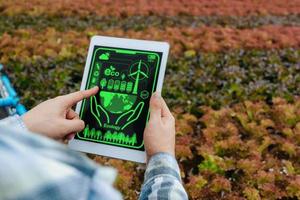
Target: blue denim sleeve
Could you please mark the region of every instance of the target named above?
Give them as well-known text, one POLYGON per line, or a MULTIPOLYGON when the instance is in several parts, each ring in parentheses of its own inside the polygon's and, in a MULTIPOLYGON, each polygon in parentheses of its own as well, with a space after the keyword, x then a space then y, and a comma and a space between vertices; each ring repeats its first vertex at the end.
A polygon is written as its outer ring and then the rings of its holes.
POLYGON ((151 157, 147 166, 144 183, 141 190, 140 200, 144 200, 149 199, 153 200, 157 199, 174 200, 183 200, 188 199, 187 194, 181 182, 180 171, 177 162, 174 157, 166 153, 158 153, 151 157))

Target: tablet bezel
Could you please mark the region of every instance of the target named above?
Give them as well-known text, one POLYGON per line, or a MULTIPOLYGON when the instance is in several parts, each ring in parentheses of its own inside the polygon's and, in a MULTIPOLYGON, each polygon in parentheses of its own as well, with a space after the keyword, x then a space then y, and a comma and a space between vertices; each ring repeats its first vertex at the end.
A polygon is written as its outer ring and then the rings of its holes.
MULTIPOLYGON (((151 41, 131 39, 111 37, 101 36, 93 36, 91 40, 89 48, 86 62, 82 81, 80 90, 85 90, 89 71, 92 58, 93 52, 95 46, 111 47, 116 48, 123 48, 136 50, 161 52, 162 55, 157 85, 155 91, 161 92, 164 78, 168 55, 169 49, 169 44, 165 42, 151 41)), ((74 139, 70 140, 68 145, 71 149, 78 150, 84 152, 116 158, 126 160, 142 163, 146 163, 146 155, 145 151, 141 151, 104 144, 87 141, 84 141, 73 138, 74 139)), ((82 105, 82 101, 77 104, 76 109, 76 113, 80 114, 80 110, 82 105)))

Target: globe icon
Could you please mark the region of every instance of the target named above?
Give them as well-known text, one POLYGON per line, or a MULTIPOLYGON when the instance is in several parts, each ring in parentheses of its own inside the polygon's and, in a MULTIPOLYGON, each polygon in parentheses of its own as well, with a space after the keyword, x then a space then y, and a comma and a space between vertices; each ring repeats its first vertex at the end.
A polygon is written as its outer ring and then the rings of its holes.
POLYGON ((137 97, 136 95, 127 94, 111 92, 103 91, 101 91, 100 94, 100 99, 101 103, 106 110, 114 114, 118 114, 122 113, 131 109, 135 102, 137 97))

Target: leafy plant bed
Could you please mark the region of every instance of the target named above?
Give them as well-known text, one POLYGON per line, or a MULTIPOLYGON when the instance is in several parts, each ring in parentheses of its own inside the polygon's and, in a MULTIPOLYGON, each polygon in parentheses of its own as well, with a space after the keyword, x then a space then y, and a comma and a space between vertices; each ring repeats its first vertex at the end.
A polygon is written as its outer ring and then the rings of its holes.
POLYGON ((132 29, 137 31, 152 27, 158 28, 163 30, 169 27, 181 27, 192 28, 209 26, 210 27, 223 27, 244 29, 247 28, 255 28, 266 25, 273 25, 296 26, 300 26, 300 15, 293 14, 281 16, 265 15, 256 15, 240 17, 236 16, 160 16, 152 15, 154 16, 131 16, 122 18, 114 16, 102 16, 92 15, 81 17, 77 15, 67 16, 50 16, 43 14, 38 16, 34 16, 22 14, 9 16, 7 15, 0 15, 0 33, 7 32, 11 33, 18 29, 33 29, 38 31, 42 31, 50 27, 60 31, 66 31, 70 30, 83 31, 88 28, 91 27, 98 30, 104 29, 119 28, 126 30, 132 29))
MULTIPOLYGON (((194 51, 187 51, 183 56, 170 58, 167 68, 163 93, 172 109, 178 107, 184 107, 186 112, 195 112, 200 105, 206 105, 214 108, 218 108, 246 100, 264 100, 268 102, 274 97, 280 96, 290 101, 295 96, 300 94, 300 67, 299 63, 300 55, 300 51, 296 49, 285 49, 281 50, 264 51, 262 50, 239 50, 223 53, 198 53, 194 51)), ((28 60, 15 56, 11 56, 8 61, 4 63, 12 79, 14 84, 20 93, 23 101, 29 108, 37 103, 50 97, 69 92, 79 89, 85 61, 85 56, 79 55, 73 58, 63 58, 57 57, 56 59, 32 58, 28 60)))
MULTIPOLYGON (((270 200, 291 200, 300 199, 300 39, 300 19, 299 0, 252 1, 218 0, 162 1, 108 0, 30 0, 11 0, 0 2, 0 61, 5 67, 24 104, 29 108, 46 99, 78 90, 81 82, 90 36, 97 35, 168 41, 171 45, 171 49, 164 84, 163 94, 176 119, 176 156, 180 166, 184 185, 191 199, 270 200)), ((123 161, 92 155, 88 156, 99 163, 117 168, 119 172, 116 186, 122 193, 125 199, 138 199, 145 166, 123 161)))
POLYGON ((187 1, 175 0, 165 0, 167 1, 154 0, 150 2, 146 1, 124 0, 111 1, 101 0, 89 0, 88 3, 84 0, 69 1, 63 0, 33 0, 29 3, 25 0, 12 0, 1 2, 1 10, 3 14, 12 15, 24 13, 27 13, 34 16, 45 13, 51 16, 60 15, 66 16, 73 15, 88 16, 86 15, 94 14, 102 16, 116 16, 123 17, 135 15, 168 15, 175 16, 179 15, 210 16, 218 14, 224 16, 228 15, 241 16, 257 14, 264 15, 268 14, 281 15, 285 15, 289 13, 299 14, 299 1, 295 0, 284 1, 280 0, 273 0, 271 4, 268 0, 257 1, 247 0, 240 1, 234 0, 227 1, 219 0, 209 1, 211 0, 191 0, 187 1))
MULTIPOLYGON (((271 106, 261 101, 246 101, 233 106, 216 111, 209 108, 203 108, 204 116, 194 124, 201 123, 203 129, 196 129, 191 133, 180 137, 193 137, 191 147, 194 156, 200 156, 201 159, 195 161, 193 167, 188 167, 186 171, 185 175, 192 176, 187 178, 187 186, 193 199, 203 198, 218 199, 222 198, 229 199, 239 199, 243 197, 250 199, 280 199, 284 197, 295 198, 300 198, 300 164, 299 160, 300 152, 300 99, 295 99, 295 102, 291 104, 280 98, 274 98, 271 106)), ((187 158, 188 161, 194 158, 187 158)))
POLYGON ((114 28, 102 30, 91 28, 79 32, 70 30, 65 32, 60 32, 53 28, 47 28, 42 31, 38 31, 30 29, 19 29, 10 33, 5 33, 0 36, 0 53, 2 54, 0 61, 4 62, 9 58, 18 58, 25 62, 30 59, 40 58, 39 57, 56 59, 69 58, 74 58, 79 55, 85 56, 91 36, 96 35, 104 35, 118 37, 126 37, 140 39, 166 41, 170 43, 171 47, 171 55, 177 57, 182 56, 185 51, 191 50, 205 52, 225 52, 236 49, 262 49, 266 50, 270 49, 297 48, 300 46, 300 27, 295 26, 270 26, 272 25, 251 29, 241 29, 217 27, 203 27, 197 28, 175 27, 168 27, 164 30, 157 28, 148 28, 140 30, 126 30, 114 28))

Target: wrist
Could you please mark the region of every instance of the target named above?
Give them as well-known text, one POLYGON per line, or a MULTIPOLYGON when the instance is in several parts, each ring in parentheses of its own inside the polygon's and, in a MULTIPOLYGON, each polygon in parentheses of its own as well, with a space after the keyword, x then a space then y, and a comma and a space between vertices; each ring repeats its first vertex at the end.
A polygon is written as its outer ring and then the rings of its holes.
POLYGON ((167 150, 159 150, 154 152, 148 153, 147 154, 147 164, 149 160, 150 161, 152 157, 154 157, 158 155, 165 155, 173 157, 175 160, 175 151, 167 150))
POLYGON ((30 127, 28 123, 28 121, 27 114, 25 114, 20 117, 20 118, 22 121, 25 127, 29 130, 30 130, 29 127, 30 127))

